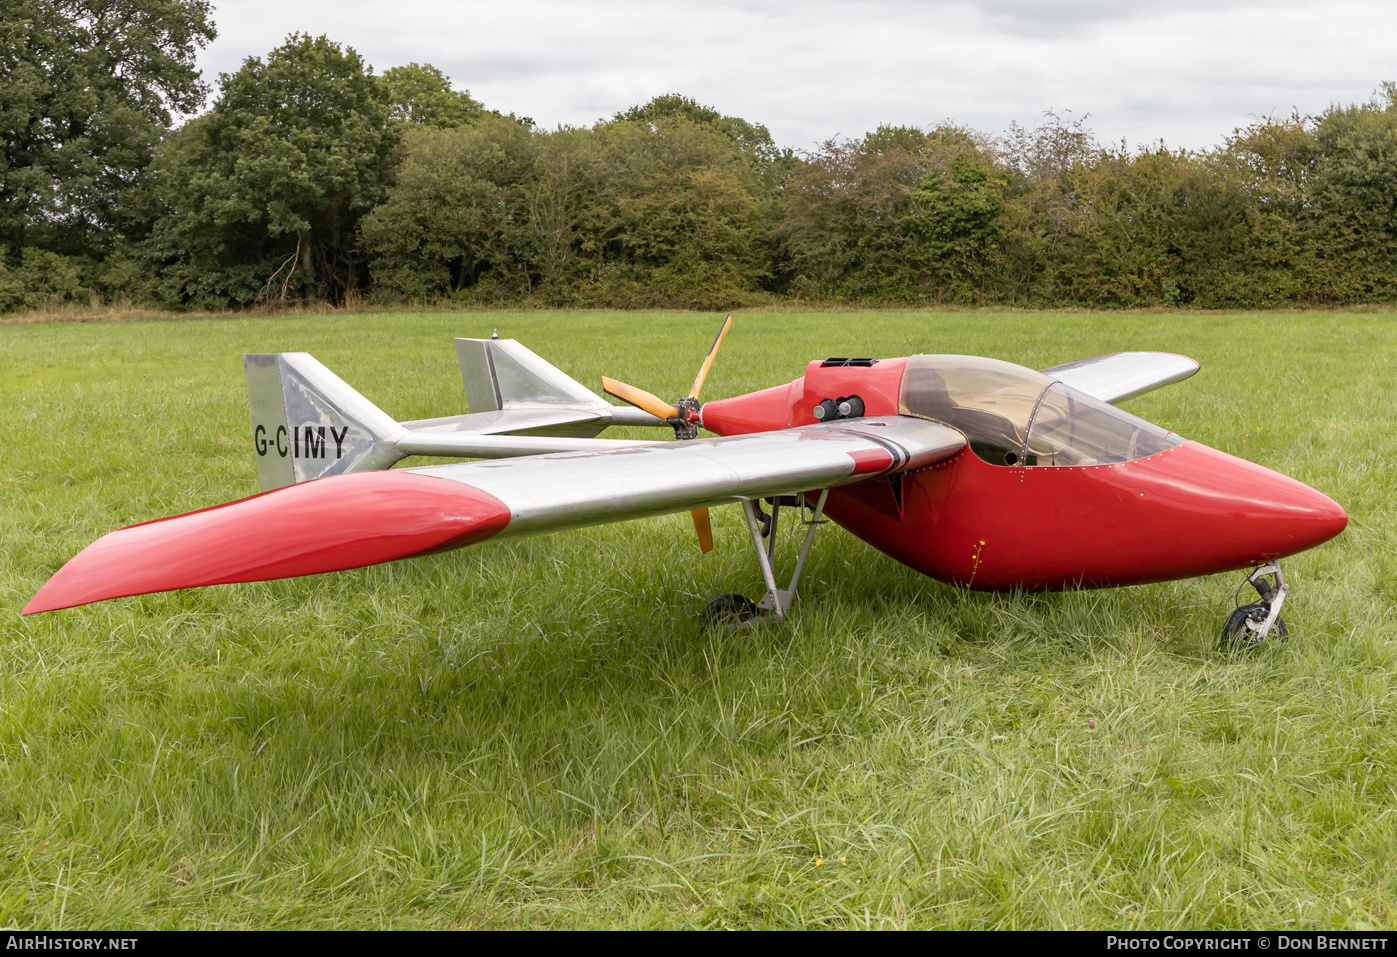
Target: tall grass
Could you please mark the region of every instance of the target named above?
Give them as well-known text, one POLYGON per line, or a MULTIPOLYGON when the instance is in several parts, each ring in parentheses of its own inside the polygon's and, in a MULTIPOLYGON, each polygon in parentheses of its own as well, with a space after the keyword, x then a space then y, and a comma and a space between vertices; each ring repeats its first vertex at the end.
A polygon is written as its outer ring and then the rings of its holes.
POLYGON ((60 563, 108 529, 255 492, 239 353, 307 349, 399 419, 448 414, 465 408, 450 336, 513 335, 587 384, 604 372, 668 396, 685 391, 719 318, 679 314, 535 313, 401 314, 0 327, 0 923, 24 927, 453 926, 818 927, 1391 927, 1397 898, 1397 656, 1394 652, 1393 336, 1391 318, 1356 314, 1190 315, 842 313, 741 315, 704 392, 713 398, 787 381, 816 356, 985 353, 1039 367, 1125 347, 1183 351, 1205 364, 1194 380, 1133 400, 1130 411, 1308 482, 1336 497, 1353 517, 1344 536, 1288 563, 1290 640, 1243 655, 1218 651, 1216 635, 1240 576, 1061 595, 976 595, 928 581, 835 529, 819 536, 790 620, 737 635, 702 631, 695 617, 709 595, 760 585, 736 508, 714 510, 716 552, 700 557, 685 515, 509 543, 330 576, 148 596, 22 619, 18 610, 60 563))

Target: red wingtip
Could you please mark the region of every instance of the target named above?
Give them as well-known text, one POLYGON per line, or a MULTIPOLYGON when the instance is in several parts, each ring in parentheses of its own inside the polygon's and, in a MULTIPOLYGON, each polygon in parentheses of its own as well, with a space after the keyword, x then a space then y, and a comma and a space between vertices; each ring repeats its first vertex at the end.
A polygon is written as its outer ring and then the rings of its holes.
POLYGON ((279 579, 361 567, 476 543, 497 534, 510 522, 509 508, 496 498, 476 488, 449 480, 402 471, 378 471, 328 477, 194 512, 120 529, 95 541, 58 570, 23 609, 25 616, 112 598, 209 585, 279 579))

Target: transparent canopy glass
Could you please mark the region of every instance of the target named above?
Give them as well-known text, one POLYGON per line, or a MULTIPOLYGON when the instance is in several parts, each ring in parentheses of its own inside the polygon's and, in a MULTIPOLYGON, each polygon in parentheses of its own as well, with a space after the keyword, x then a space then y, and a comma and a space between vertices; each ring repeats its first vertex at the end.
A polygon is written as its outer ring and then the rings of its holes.
POLYGON ((902 414, 937 420, 964 432, 973 453, 994 465, 1069 466, 1104 464, 1135 460, 1181 443, 1182 438, 1032 370, 1007 362, 981 357, 946 355, 922 355, 908 359, 899 400, 902 414))

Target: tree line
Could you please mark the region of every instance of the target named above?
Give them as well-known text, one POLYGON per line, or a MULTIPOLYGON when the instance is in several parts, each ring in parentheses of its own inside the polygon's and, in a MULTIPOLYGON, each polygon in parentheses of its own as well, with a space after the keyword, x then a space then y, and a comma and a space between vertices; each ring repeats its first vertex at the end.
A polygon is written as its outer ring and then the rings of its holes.
POLYGON ((777 145, 765 127, 669 93, 586 127, 541 128, 530 119, 487 109, 433 66, 413 63, 376 73, 355 51, 322 37, 295 35, 264 57, 251 57, 210 90, 195 67, 196 51, 216 37, 208 0, 5 0, 0 32, 0 311, 97 300, 186 308, 277 307, 296 302, 516 304, 717 309, 792 300, 826 303, 1228 308, 1384 302, 1397 298, 1397 86, 1385 83, 1369 102, 1255 122, 1204 151, 1102 145, 1081 121, 1057 116, 995 136, 958 126, 887 126, 799 153, 777 145))

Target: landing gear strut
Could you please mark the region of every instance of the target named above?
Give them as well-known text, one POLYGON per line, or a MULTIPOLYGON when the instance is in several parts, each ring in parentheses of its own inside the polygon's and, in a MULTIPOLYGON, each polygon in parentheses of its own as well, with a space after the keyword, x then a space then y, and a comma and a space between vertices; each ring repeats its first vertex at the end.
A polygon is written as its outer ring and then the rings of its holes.
POLYGON ((766 499, 772 510, 768 516, 753 499, 742 499, 742 507, 766 588, 764 596, 756 603, 736 593, 720 595, 709 602, 704 611, 704 618, 711 623, 723 623, 730 629, 748 628, 769 621, 780 620, 787 614, 817 529, 827 522, 822 516, 829 490, 823 488, 812 511, 802 495, 766 499), (788 586, 784 589, 777 586, 774 568, 777 529, 780 510, 783 506, 798 508, 797 517, 807 528, 788 586))
POLYGON ((1269 638, 1273 630, 1277 638, 1285 638, 1289 629, 1279 615, 1290 588, 1285 582, 1278 562, 1272 562, 1257 568, 1247 576, 1242 585, 1250 584, 1257 592, 1262 601, 1239 606, 1230 614, 1223 627, 1222 638, 1224 645, 1251 647, 1261 644, 1269 638))

